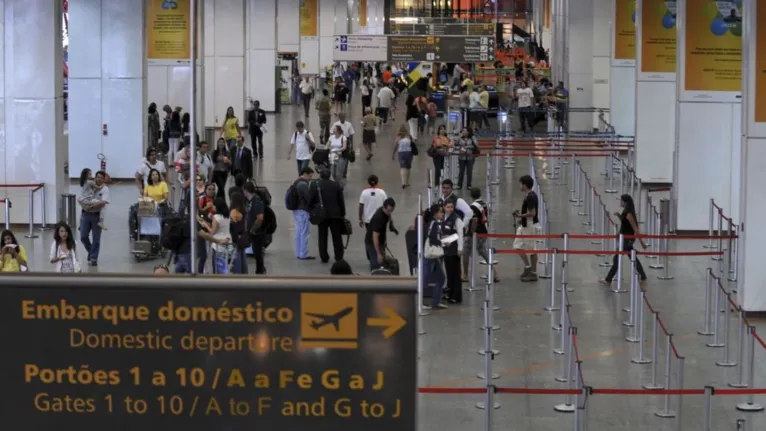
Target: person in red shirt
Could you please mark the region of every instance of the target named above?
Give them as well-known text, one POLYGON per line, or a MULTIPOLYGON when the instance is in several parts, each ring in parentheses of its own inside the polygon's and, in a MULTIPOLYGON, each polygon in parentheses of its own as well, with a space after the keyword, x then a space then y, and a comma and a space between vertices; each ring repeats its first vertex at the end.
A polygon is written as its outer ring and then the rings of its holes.
POLYGON ((390 80, 392 75, 392 71, 390 66, 388 66, 382 75, 382 79, 384 84, 388 84, 390 80))
POLYGON ((198 207, 200 215, 204 215, 211 219, 215 212, 215 207, 213 203, 216 195, 216 185, 212 183, 206 185, 204 193, 199 197, 198 203, 198 207))

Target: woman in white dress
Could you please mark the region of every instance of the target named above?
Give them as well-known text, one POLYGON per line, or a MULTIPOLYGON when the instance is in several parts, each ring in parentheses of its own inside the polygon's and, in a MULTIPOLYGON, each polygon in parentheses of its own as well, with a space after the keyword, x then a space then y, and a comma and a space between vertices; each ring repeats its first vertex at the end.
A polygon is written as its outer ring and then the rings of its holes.
POLYGON ((346 169, 348 161, 345 154, 347 147, 347 142, 342 130, 341 126, 336 126, 333 131, 327 142, 327 148, 329 151, 329 157, 332 179, 337 182, 343 187, 345 185, 343 182, 343 173, 346 169))
POLYGON ((55 265, 55 271, 63 273, 73 273, 82 272, 76 251, 76 243, 70 226, 62 221, 56 224, 54 231, 54 240, 51 246, 50 253, 50 262, 55 265))

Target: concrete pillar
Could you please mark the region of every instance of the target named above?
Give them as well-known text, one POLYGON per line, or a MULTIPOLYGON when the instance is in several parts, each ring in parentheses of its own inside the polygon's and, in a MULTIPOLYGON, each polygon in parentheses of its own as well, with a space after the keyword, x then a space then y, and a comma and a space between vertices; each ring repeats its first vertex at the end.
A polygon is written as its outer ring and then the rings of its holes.
POLYGON ((70 3, 69 95, 70 177, 77 178, 83 168, 89 168, 96 172, 99 168, 98 154, 103 154, 107 161, 107 173, 113 178, 132 179, 143 156, 146 145, 147 99, 146 76, 146 37, 145 2, 117 2, 105 0, 78 0, 70 3))
MULTIPOLYGON (((0 22, 3 38, 1 57, 4 63, 1 67, 0 92, 3 106, 0 110, 0 152, 3 158, 0 175, 3 184, 45 184, 46 202, 46 220, 49 225, 57 222, 57 197, 69 190, 69 181, 65 173, 68 153, 68 147, 63 130, 63 85, 62 0, 1 0, 0 12, 4 15, 0 22)), ((2 195, 13 203, 11 214, 11 223, 28 223, 29 217, 28 207, 30 188, 2 188, 2 195)), ((42 208, 39 190, 35 195, 35 223, 41 222, 42 208)))
MULTIPOLYGON (((268 112, 275 112, 277 104, 281 102, 277 97, 276 75, 278 34, 277 11, 282 10, 281 3, 278 10, 277 0, 246 0, 247 20, 246 32, 247 48, 246 52, 247 62, 246 87, 248 96, 260 102, 260 108, 268 112)), ((216 97, 216 114, 220 124, 225 113, 225 107, 221 103, 225 97, 233 98, 224 94, 230 90, 225 90, 226 86, 225 81, 216 82, 215 90, 220 93, 220 98, 216 97)), ((228 43, 225 36, 219 40, 217 33, 215 40, 216 52, 220 52, 221 56, 216 57, 219 62, 232 62, 235 57, 228 57, 223 46, 228 43)), ((216 31, 220 31, 226 27, 226 21, 216 18, 216 31)), ((235 15, 236 11, 232 8, 225 9, 227 14, 235 15)), ((297 51, 296 43, 291 43, 292 48, 297 51)), ((217 5, 225 2, 222 0, 215 0, 217 5)), ((244 120, 244 110, 240 117, 244 120)), ((235 49, 230 49, 231 56, 235 49)), ((240 30, 234 29, 229 31, 235 32, 240 30)), ((231 101, 225 103, 235 103, 231 101)))
POLYGON ((766 201, 766 188, 762 187, 766 180, 766 171, 762 163, 766 158, 766 101, 761 94, 766 90, 766 75, 763 70, 763 65, 766 60, 766 5, 762 2, 746 2, 743 17, 743 71, 742 112, 741 171, 739 195, 740 210, 739 217, 733 220, 741 226, 738 251, 739 257, 737 301, 748 312, 766 312, 766 267, 763 263, 764 244, 766 240, 766 229, 761 221, 766 201))
MULTIPOLYGON (((246 9, 246 0, 204 0, 204 90, 205 124, 206 128, 220 128, 223 122, 228 107, 233 107, 240 123, 244 124, 248 96, 257 99, 261 99, 263 110, 274 110, 274 96, 268 97, 268 88, 274 80, 273 67, 267 72, 268 64, 263 64, 263 68, 247 71, 247 65, 252 64, 252 60, 246 62, 246 39, 246 28, 256 31, 261 23, 251 5, 255 0, 248 0, 246 9), (253 88, 246 86, 246 76, 251 79, 263 79, 261 88, 253 88), (247 20, 249 25, 245 26, 247 20)), ((276 37, 274 30, 274 15, 271 11, 271 34, 267 29, 263 29, 263 38, 275 41, 276 37)), ((259 2, 258 6, 263 14, 268 14, 270 1, 259 2)))
MULTIPOLYGON (((610 90, 609 81, 610 75, 611 25, 611 0, 592 0, 593 4, 593 20, 592 57, 592 107, 607 110, 610 108, 610 90)), ((592 122, 591 127, 597 129, 600 125, 598 112, 592 113, 592 122)), ((609 122, 609 114, 605 114, 605 118, 609 122)))
POLYGON ((570 0, 565 7, 567 11, 567 42, 568 80, 567 87, 569 91, 569 112, 568 119, 570 131, 590 131, 592 127, 592 112, 576 112, 580 109, 587 109, 593 106, 592 90, 593 84, 592 54, 593 50, 593 23, 594 19, 593 0, 570 0))

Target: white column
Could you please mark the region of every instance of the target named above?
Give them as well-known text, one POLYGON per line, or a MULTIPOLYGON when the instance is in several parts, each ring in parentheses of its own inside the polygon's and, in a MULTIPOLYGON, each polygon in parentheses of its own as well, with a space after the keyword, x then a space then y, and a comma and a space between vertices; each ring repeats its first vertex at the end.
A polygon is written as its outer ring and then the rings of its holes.
POLYGON ((676 130, 676 18, 676 3, 663 0, 636 0, 636 86, 635 133, 636 175, 647 183, 671 183, 673 178, 673 164, 676 130))
MULTIPOLYGON (((300 6, 301 0, 280 0, 277 4, 276 18, 277 24, 277 52, 299 52, 300 42, 300 6)), ((257 6, 254 11, 260 15, 264 15, 257 6)), ((260 1, 255 4, 260 5, 260 1)), ((255 28, 256 32, 259 28, 255 28)))
POLYGON ((611 53, 611 66, 609 83, 610 87, 610 122, 614 127, 617 134, 625 136, 633 136, 635 132, 635 32, 635 3, 623 0, 611 0, 612 4, 611 53))
POLYGON ((77 178, 83 168, 88 168, 96 171, 101 168, 98 154, 103 154, 107 161, 107 172, 112 178, 132 179, 146 147, 146 112, 148 104, 146 97, 146 58, 144 2, 131 3, 102 0, 80 0, 70 3, 69 95, 70 177, 77 178))
POLYGON ((578 109, 587 109, 593 106, 592 92, 593 86, 592 53, 593 49, 593 23, 594 17, 592 0, 569 0, 566 7, 568 12, 566 45, 568 43, 568 78, 567 87, 569 91, 569 112, 568 119, 570 131, 588 131, 592 129, 592 114, 588 112, 577 112, 578 109))
MULTIPOLYGON (((4 129, 0 135, 0 146, 3 157, 1 180, 3 184, 45 184, 46 198, 46 221, 49 225, 58 221, 57 208, 58 197, 69 190, 69 182, 65 175, 68 147, 63 131, 63 86, 62 5, 61 0, 2 0, 0 4, 0 12, 4 15, 1 21, 3 35, 2 56, 4 61, 0 83, 3 106, 0 110, 0 124, 4 129)), ((11 210, 11 223, 29 223, 28 201, 29 188, 3 189, 2 194, 14 204, 11 210)), ((35 223, 42 221, 40 191, 35 194, 35 223)))
POLYGON ((384 0, 367 0, 367 34, 371 34, 380 35, 384 34, 384 0))
POLYGON ((273 110, 274 91, 268 96, 269 88, 274 81, 274 71, 273 64, 264 63, 258 68, 252 69, 246 74, 247 65, 252 63, 252 51, 246 49, 247 34, 246 30, 255 32, 275 43, 276 39, 274 22, 273 2, 259 0, 257 6, 265 16, 271 14, 271 19, 262 22, 250 6, 256 0, 247 0, 247 8, 244 0, 204 0, 204 88, 205 124, 206 128, 220 128, 228 107, 233 107, 241 123, 244 123, 248 97, 261 100, 263 110, 273 110), (263 85, 246 86, 246 75, 250 83, 257 82, 263 85), (271 34, 268 28, 258 28, 271 22, 271 34), (251 59, 246 62, 246 50, 251 59))
POLYGON ((319 75, 325 66, 320 60, 320 26, 319 21, 321 0, 303 0, 301 8, 304 11, 299 11, 299 23, 297 28, 300 39, 300 73, 304 75, 319 75))
POLYGON ((319 0, 319 57, 318 62, 320 73, 324 73, 325 70, 333 64, 334 39, 334 35, 339 34, 347 34, 346 9, 346 0, 319 0))
MULTIPOLYGON (((729 217, 739 218, 741 127, 741 80, 742 22, 722 19, 731 13, 729 6, 735 4, 708 0, 680 0, 677 4, 678 40, 677 75, 676 161, 677 167, 674 171, 675 193, 678 197, 677 230, 708 230, 708 199, 713 198, 729 217), (717 18, 712 12, 716 6, 721 7, 717 18)), ((738 17, 742 16, 739 6, 733 6, 738 17)))
MULTIPOLYGON (((259 100, 261 109, 273 113, 280 101, 276 94, 277 89, 276 78, 278 32, 277 25, 277 0, 247 0, 247 51, 246 51, 248 70, 246 77, 248 94, 254 100, 259 100)), ((217 50, 225 43, 225 39, 218 39, 217 32, 215 45, 217 50)), ((217 108, 216 114, 221 121, 225 112, 217 108)), ((216 86, 216 91, 225 91, 221 81, 216 86)), ((224 21, 220 21, 221 27, 226 25, 224 21)), ((220 31, 220 27, 216 27, 216 31, 220 31)), ((231 14, 237 13, 232 9, 231 14)), ((218 4, 222 0, 216 0, 218 4)))
MULTIPOLYGON (((592 107, 601 109, 608 110, 610 106, 610 89, 609 82, 611 67, 611 34, 610 30, 611 14, 611 0, 593 0, 593 27, 592 50, 592 76, 593 80, 592 95, 592 107)), ((597 129, 600 125, 598 112, 594 112, 592 116, 592 128, 597 129)), ((605 118, 609 121, 609 114, 605 114, 605 118)))
POLYGON ((766 159, 766 99, 763 95, 766 91, 766 71, 764 67, 766 42, 766 5, 762 2, 747 2, 743 16, 743 72, 742 134, 741 165, 741 186, 739 191, 740 217, 733 220, 743 227, 739 241, 739 261, 737 299, 739 304, 747 311, 761 312, 766 311, 766 265, 764 265, 764 245, 766 241, 766 230, 761 220, 766 209, 766 171, 762 162, 766 159))

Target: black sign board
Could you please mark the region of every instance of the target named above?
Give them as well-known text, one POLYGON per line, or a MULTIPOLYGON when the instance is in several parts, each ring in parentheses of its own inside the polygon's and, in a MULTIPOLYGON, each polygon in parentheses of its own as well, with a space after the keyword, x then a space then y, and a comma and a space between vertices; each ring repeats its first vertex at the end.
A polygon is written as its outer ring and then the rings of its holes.
POLYGON ((495 24, 491 23, 473 24, 441 23, 428 24, 422 23, 409 24, 405 23, 399 24, 391 24, 391 30, 392 34, 405 35, 440 36, 461 36, 474 35, 495 37, 495 24))
POLYGON ((416 377, 415 281, 409 278, 257 278, 57 276, 3 276, 0 291, 0 316, 3 328, 0 338, 5 348, 0 358, 0 392, 4 400, 0 409, 4 430, 116 430, 296 430, 335 431, 343 429, 415 431, 416 377))
POLYGON ((495 60, 495 44, 494 37, 480 36, 446 36, 442 37, 432 36, 388 36, 388 57, 389 61, 414 62, 428 61, 451 62, 486 62, 495 60))

